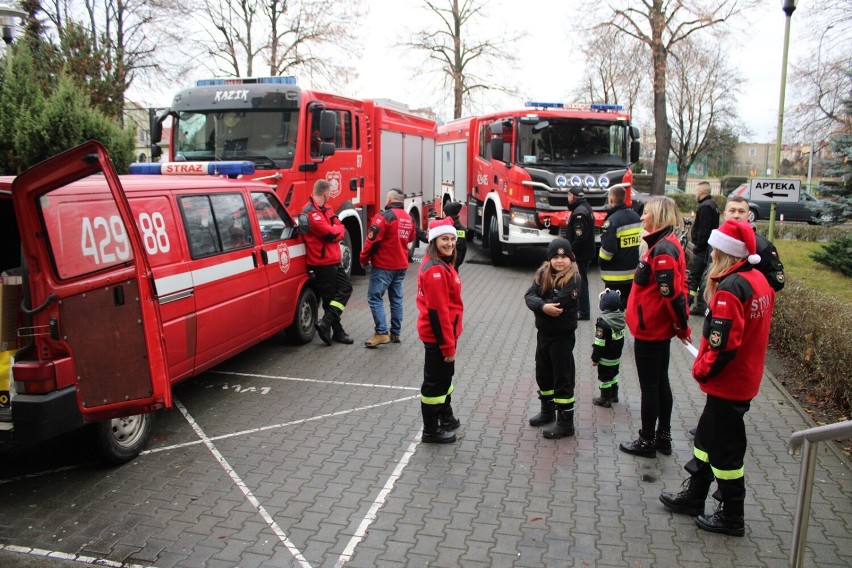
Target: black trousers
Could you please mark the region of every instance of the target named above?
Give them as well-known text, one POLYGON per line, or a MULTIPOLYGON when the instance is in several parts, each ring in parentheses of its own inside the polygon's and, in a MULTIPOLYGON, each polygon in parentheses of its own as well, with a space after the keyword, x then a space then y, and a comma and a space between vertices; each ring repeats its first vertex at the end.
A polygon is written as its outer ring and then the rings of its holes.
POLYGON ((705 406, 699 421, 694 442, 694 456, 684 467, 690 475, 709 482, 716 478, 717 488, 713 495, 716 500, 725 502, 744 501, 746 493, 744 478, 744 458, 747 446, 747 440, 744 422, 744 415, 750 408, 750 401, 730 401, 707 394, 705 406))
POLYGON ((536 362, 536 380, 541 398, 549 398, 548 394, 550 393, 557 405, 566 406, 574 404, 575 378, 575 362, 573 352, 575 344, 575 332, 556 334, 548 334, 539 330, 537 333, 536 362))
POLYGON ((634 339, 635 360, 641 393, 641 412, 642 434, 647 438, 654 436, 656 429, 668 430, 671 426, 671 416, 673 404, 673 398, 668 373, 670 354, 670 340, 658 341, 649 341, 634 339))
POLYGON ((324 313, 323 318, 330 323, 335 331, 341 328, 340 317, 352 293, 352 286, 348 276, 341 265, 329 265, 327 266, 308 266, 314 273, 317 290, 321 298, 324 313))
POLYGON ((590 317, 590 303, 589 292, 588 273, 590 261, 577 259, 576 264, 581 278, 578 302, 578 315, 582 317, 590 317))
POLYGON ((690 267, 688 279, 688 288, 690 292, 694 291, 698 291, 694 298, 695 306, 705 306, 706 303, 703 297, 703 292, 706 285, 706 271, 709 265, 710 257, 710 247, 699 248, 694 249, 694 254, 692 263, 690 267))
POLYGON ((425 352, 423 378, 421 389, 421 402, 425 405, 434 405, 437 410, 446 402, 446 397, 454 391, 452 381, 454 374, 455 362, 445 362, 444 357, 438 345, 430 343, 424 343, 425 352))

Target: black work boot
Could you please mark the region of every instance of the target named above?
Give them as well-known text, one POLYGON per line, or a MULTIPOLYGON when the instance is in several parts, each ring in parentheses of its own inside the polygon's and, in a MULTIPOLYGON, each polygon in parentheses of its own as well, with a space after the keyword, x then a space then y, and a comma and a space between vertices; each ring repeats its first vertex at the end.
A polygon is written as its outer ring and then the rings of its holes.
POLYGON ((421 410, 424 424, 422 438, 422 443, 435 443, 439 444, 448 443, 456 442, 456 435, 441 428, 439 424, 439 414, 442 408, 440 405, 428 405, 421 402, 421 410))
POLYGON ((671 433, 671 429, 669 428, 657 430, 655 442, 657 451, 667 456, 672 454, 671 433))
POLYGON ((341 324, 339 318, 332 323, 332 331, 333 329, 332 340, 335 342, 347 345, 350 345, 354 343, 354 340, 346 333, 341 324))
POLYGON ((620 442, 619 449, 624 452, 641 457, 645 457, 652 458, 656 456, 656 449, 654 437, 647 438, 641 429, 639 432, 639 438, 628 444, 620 442))
POLYGON ((600 389, 600 397, 592 398, 593 405, 610 408, 613 403, 618 403, 618 388, 616 384, 606 389, 600 389))
POLYGON ((693 477, 685 479, 682 485, 682 490, 676 494, 665 492, 661 493, 659 497, 660 501, 670 510, 674 512, 694 516, 703 515, 704 511, 706 498, 710 487, 710 482, 693 477))
POLYGON ((552 422, 556 419, 556 404, 554 403, 552 398, 541 398, 541 409, 540 413, 534 416, 529 419, 529 424, 535 427, 539 427, 552 422))
POLYGON ((444 430, 449 431, 454 431, 460 427, 460 420, 454 416, 451 404, 451 395, 447 395, 445 403, 442 406, 439 415, 439 427, 444 430))
POLYGON ((557 416, 556 424, 547 429, 543 430, 543 437, 550 439, 558 439, 564 437, 574 436, 575 432, 573 421, 573 413, 574 415, 573 403, 568 408, 558 407, 556 412, 557 416))
POLYGON ((723 534, 731 536, 741 537, 745 535, 744 512, 744 501, 724 501, 719 503, 717 510, 713 515, 701 515, 695 518, 695 522, 698 527, 706 531, 723 534))
POLYGON ((316 331, 320 338, 325 344, 329 346, 332 344, 331 331, 331 325, 327 319, 324 316, 316 325, 316 331))

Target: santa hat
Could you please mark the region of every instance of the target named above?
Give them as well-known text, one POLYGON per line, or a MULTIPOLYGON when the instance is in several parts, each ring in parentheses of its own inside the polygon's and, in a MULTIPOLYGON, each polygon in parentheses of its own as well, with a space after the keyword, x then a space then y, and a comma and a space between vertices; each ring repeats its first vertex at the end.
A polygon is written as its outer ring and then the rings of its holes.
POLYGON ((735 257, 743 259, 748 259, 749 264, 758 264, 760 261, 760 257, 756 252, 756 239, 754 230, 748 223, 744 222, 729 220, 717 229, 712 231, 708 241, 709 245, 718 250, 735 257))
POLYGON ((448 217, 448 218, 432 220, 429 225, 428 239, 430 243, 438 237, 446 234, 456 236, 457 232, 454 226, 454 223, 452 219, 448 217))

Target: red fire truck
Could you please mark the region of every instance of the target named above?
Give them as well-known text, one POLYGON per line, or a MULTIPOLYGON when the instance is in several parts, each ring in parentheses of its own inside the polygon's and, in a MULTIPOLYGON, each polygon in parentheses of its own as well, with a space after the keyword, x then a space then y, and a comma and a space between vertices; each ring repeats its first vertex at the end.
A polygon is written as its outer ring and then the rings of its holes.
POLYGON ((616 185, 627 187, 627 205, 631 204, 632 171, 628 168, 639 156, 639 131, 630 124, 630 117, 615 105, 574 105, 567 107, 559 103, 527 103, 527 108, 456 120, 438 128, 436 151, 437 184, 436 191, 442 204, 452 200, 462 201, 467 206, 466 217, 469 228, 489 252, 493 265, 503 264, 507 255, 515 254, 524 247, 546 246, 559 232, 568 219, 567 194, 570 187, 581 187, 594 212, 596 227, 602 225, 606 214, 608 190, 616 185))
POLYGON ((405 208, 416 222, 423 218, 423 188, 434 188, 434 154, 435 122, 408 112, 407 107, 387 100, 358 100, 326 93, 300 89, 294 77, 265 77, 201 80, 196 86, 176 93, 170 108, 161 115, 152 135, 154 143, 162 138, 162 121, 171 116, 172 121, 168 161, 248 160, 254 163, 256 170, 251 177, 269 184, 281 198, 290 213, 296 216, 307 201, 316 179, 327 179, 332 185, 332 204, 348 233, 342 243, 344 268, 359 271, 358 258, 369 220, 385 206, 387 190, 398 187, 405 196, 405 208))
POLYGON ((186 379, 283 330, 296 344, 312 340, 317 316, 317 298, 307 271, 305 246, 293 220, 276 195, 265 183, 221 177, 251 173, 251 163, 184 164, 188 170, 209 169, 218 176, 117 176, 104 147, 91 141, 31 168, 13 180, 0 179, 0 269, 4 301, 0 309, 3 383, 8 379, 10 357, 15 357, 11 367, 10 403, 0 410, 0 439, 27 442, 41 441, 91 423, 100 452, 111 462, 122 463, 136 456, 150 437, 153 411, 172 405, 171 385, 186 379))

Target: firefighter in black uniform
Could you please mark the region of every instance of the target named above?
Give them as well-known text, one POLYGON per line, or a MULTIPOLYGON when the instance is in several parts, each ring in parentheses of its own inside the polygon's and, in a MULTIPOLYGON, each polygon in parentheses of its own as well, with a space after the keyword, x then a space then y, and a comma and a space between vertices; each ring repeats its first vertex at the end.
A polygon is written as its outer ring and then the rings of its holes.
POLYGON ((706 311, 706 304, 703 293, 706 281, 705 272, 710 260, 710 249, 708 242, 711 232, 719 227, 719 208, 711 196, 710 184, 705 181, 699 183, 696 190, 698 205, 691 233, 691 238, 693 245, 693 257, 688 278, 689 302, 692 306, 690 315, 704 315, 706 311))
POLYGON ((459 215, 462 205, 460 202, 449 202, 443 208, 444 216, 452 219, 457 234, 456 247, 457 255, 454 268, 458 271, 465 258, 467 246, 467 228, 459 221, 459 215))
POLYGON ((628 298, 633 284, 633 276, 639 261, 640 234, 642 226, 639 215, 624 204, 627 191, 622 187, 613 187, 609 192, 609 201, 610 209, 601 230, 601 246, 599 254, 599 266, 604 285, 611 290, 618 290, 621 294, 621 308, 626 311, 628 298))
POLYGON ((599 305, 602 313, 596 322, 592 354, 592 363, 597 369, 600 392, 600 396, 593 398, 593 405, 610 408, 613 403, 619 402, 618 395, 618 389, 620 362, 624 344, 625 326, 625 315, 620 306, 620 295, 618 291, 606 289, 601 293, 599 305))
POLYGON ((581 284, 578 301, 578 315, 577 319, 582 321, 590 319, 590 306, 588 280, 589 265, 595 254, 595 244, 593 214, 591 208, 585 199, 582 188, 573 187, 569 190, 568 199, 568 207, 571 212, 570 218, 566 226, 564 236, 570 243, 576 258, 576 262, 581 279, 581 284))

